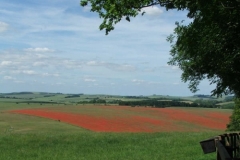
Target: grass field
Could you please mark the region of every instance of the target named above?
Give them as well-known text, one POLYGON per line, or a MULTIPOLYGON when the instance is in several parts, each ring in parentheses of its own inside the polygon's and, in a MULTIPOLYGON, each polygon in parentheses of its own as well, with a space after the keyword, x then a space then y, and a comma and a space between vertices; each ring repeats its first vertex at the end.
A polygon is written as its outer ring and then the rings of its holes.
MULTIPOLYGON (((157 118, 159 113, 152 109, 132 107, 116 109, 117 107, 106 106, 83 105, 77 106, 69 105, 51 105, 29 104, 23 103, 19 104, 7 102, 0 103, 0 159, 9 160, 57 160, 78 160, 85 159, 90 160, 113 159, 146 160, 144 159, 155 160, 212 160, 216 159, 215 153, 204 155, 199 143, 200 141, 223 133, 224 129, 219 128, 217 129, 206 127, 198 128, 202 125, 197 125, 198 130, 172 131, 159 131, 152 133, 134 133, 126 132, 122 133, 106 132, 94 132, 87 128, 81 127, 60 121, 52 119, 26 115, 22 114, 11 113, 10 111, 23 109, 34 110, 39 109, 51 112, 59 112, 71 114, 87 114, 93 116, 107 117, 109 118, 117 116, 124 117, 138 116, 142 117, 153 118, 156 120, 162 120, 157 118)), ((189 113, 208 117, 212 114, 215 118, 220 120, 219 114, 215 115, 212 113, 218 113, 230 115, 232 110, 202 109, 181 108, 183 109, 172 108, 178 114, 184 111, 189 113)), ((194 128, 194 123, 183 122, 178 124, 182 126, 186 125, 186 128, 194 128)))
POLYGON ((204 155, 199 145, 199 141, 213 135, 218 133, 173 133, 135 134, 127 133, 129 134, 105 133, 84 132, 74 133, 73 132, 65 133, 56 132, 51 134, 46 132, 47 133, 23 134, 9 134, 1 135, 0 156, 1 159, 12 160, 16 159, 21 160, 62 160, 79 160, 83 159, 92 160, 113 159, 142 160, 196 160, 215 160, 215 154, 204 155))

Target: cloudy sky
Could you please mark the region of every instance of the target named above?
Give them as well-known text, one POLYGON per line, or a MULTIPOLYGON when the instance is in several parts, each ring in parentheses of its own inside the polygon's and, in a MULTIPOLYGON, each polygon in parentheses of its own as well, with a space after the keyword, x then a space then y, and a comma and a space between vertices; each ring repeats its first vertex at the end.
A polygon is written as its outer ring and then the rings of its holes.
MULTIPOLYGON (((176 22, 187 18, 185 12, 169 11, 156 7, 145 8, 146 14, 143 16, 140 15, 129 22, 124 20, 115 26, 115 30, 106 36, 104 31, 99 31, 99 26, 102 21, 96 13, 89 12, 89 7, 82 8, 79 4, 81 0, 0 0, 0 55, 0 92, 4 93, 8 92, 31 91, 73 93, 98 94, 133 95, 150 95, 154 94, 163 95, 184 96, 193 95, 189 90, 187 84, 181 82, 181 70, 177 67, 168 65, 170 45, 166 40, 167 36, 172 33, 176 22)), ((209 94, 213 87, 208 85, 207 80, 200 84, 200 91, 196 94, 209 94)))

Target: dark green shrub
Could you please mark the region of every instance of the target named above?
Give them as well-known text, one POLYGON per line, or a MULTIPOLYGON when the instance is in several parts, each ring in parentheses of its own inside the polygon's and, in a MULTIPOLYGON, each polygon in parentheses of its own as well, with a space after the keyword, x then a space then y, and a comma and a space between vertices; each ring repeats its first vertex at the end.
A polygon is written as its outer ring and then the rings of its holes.
POLYGON ((230 122, 227 126, 227 131, 240 131, 240 98, 236 99, 235 100, 235 104, 234 108, 233 113, 230 118, 230 122))

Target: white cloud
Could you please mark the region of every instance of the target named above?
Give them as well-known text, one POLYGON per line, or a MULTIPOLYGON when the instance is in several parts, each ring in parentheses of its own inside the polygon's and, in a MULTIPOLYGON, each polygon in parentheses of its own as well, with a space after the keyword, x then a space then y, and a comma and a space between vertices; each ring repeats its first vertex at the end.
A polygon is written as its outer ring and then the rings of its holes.
MULTIPOLYGON (((31 56, 35 56, 40 59, 45 58, 50 58, 46 55, 37 53, 35 54, 31 54, 31 56)), ((30 55, 29 53, 28 55, 30 55)))
POLYGON ((99 66, 107 68, 114 71, 127 71, 127 72, 131 71, 135 71, 136 69, 137 68, 132 65, 128 64, 121 64, 109 62, 99 61, 89 61, 85 63, 87 64, 85 65, 90 66, 99 66))
POLYGON ((35 75, 37 73, 35 71, 31 70, 22 70, 24 71, 20 71, 24 74, 31 75, 35 75))
POLYGON ((10 76, 4 76, 4 79, 7 80, 13 80, 16 79, 10 76))
MULTIPOLYGON (((142 9, 146 12, 146 16, 139 16, 131 19, 131 23, 123 21, 116 25, 116 29, 106 36, 104 31, 99 31, 98 27, 102 21, 95 13, 89 13, 89 6, 71 11, 76 14, 66 14, 66 9, 70 8, 75 8, 80 3, 76 0, 72 1, 66 0, 44 2, 47 0, 39 1, 39 5, 35 5, 29 6, 30 3, 4 0, 4 2, 0 1, 0 11, 3 15, 0 24, 0 32, 6 32, 0 37, 0 41, 3 42, 2 49, 0 49, 0 75, 6 79, 16 78, 20 82, 24 82, 24 84, 15 85, 22 90, 31 89, 36 90, 45 88, 49 91, 72 92, 85 92, 98 93, 130 94, 134 93, 141 94, 165 92, 167 91, 159 89, 158 85, 162 86, 168 82, 171 86, 176 80, 175 72, 180 73, 180 70, 175 67, 169 66, 165 67, 166 62, 169 58, 169 50, 170 46, 166 41, 166 36, 173 32, 175 21, 184 19, 177 14, 170 15, 168 11, 163 14, 162 9, 155 6, 142 9), (72 86, 76 83, 86 82, 80 87, 72 86), (35 88, 29 86, 26 84, 35 84, 35 88), (40 85, 40 81, 45 81, 44 85, 40 85), (53 83, 53 88, 47 87, 53 83), (85 86, 92 86, 90 90, 85 86), (65 85, 56 86, 57 83, 65 85), (93 85, 98 82, 98 86, 93 85), (104 89, 99 87, 104 85, 104 89), (7 31, 10 27, 11 32, 7 31), (33 81, 37 78, 38 82, 33 81), (7 48, 12 50, 6 51, 7 48), (146 64, 142 62, 150 62, 146 64), (157 83, 161 80, 161 84, 157 83), (140 86, 134 85, 138 83, 140 86)), ((17 90, 15 86, 11 88, 13 81, 9 81, 9 85, 0 85, 6 88, 1 91, 12 91, 17 90)))
POLYGON ((160 82, 155 82, 151 81, 147 83, 153 85, 158 85, 162 83, 160 82))
POLYGON ((20 84, 23 83, 26 83, 23 81, 17 80, 13 82, 18 83, 20 84))
POLYGON ((133 79, 132 82, 134 82, 141 83, 146 81, 143 80, 133 79))
POLYGON ((43 73, 42 76, 49 77, 47 76, 59 77, 59 74, 55 73, 53 74, 47 73, 43 73))
POLYGON ((90 66, 93 65, 97 65, 99 64, 95 61, 90 61, 86 63, 86 64, 90 66))
POLYGON ((8 66, 12 64, 12 61, 2 61, 1 64, 1 66, 8 66))
POLYGON ((157 16, 163 13, 163 12, 159 7, 155 6, 152 6, 144 8, 140 11, 142 12, 146 12, 147 15, 156 16, 157 16))
POLYGON ((42 62, 36 61, 38 62, 34 62, 33 65, 34 66, 46 66, 47 65, 46 62, 42 62))
POLYGON ((86 5, 88 6, 83 7, 83 11, 86 12, 90 12, 91 8, 91 6, 90 5, 86 5))
POLYGON ((177 66, 172 66, 170 67, 174 70, 179 70, 181 69, 177 66))
POLYGON ((57 64, 57 65, 68 68, 68 69, 81 68, 82 67, 82 63, 83 62, 69 59, 60 58, 62 59, 58 58, 60 59, 57 59, 55 65, 57 64))
POLYGON ((111 70, 116 71, 122 71, 129 72, 136 71, 137 70, 135 66, 128 64, 124 64, 110 63, 104 63, 104 66, 111 70))
POLYGON ((95 82, 96 80, 95 79, 85 78, 84 81, 87 82, 95 82))
POLYGON ((58 85, 63 85, 65 83, 60 82, 58 82, 54 84, 58 85))
POLYGON ((145 83, 147 81, 137 79, 133 79, 132 82, 138 85, 145 83))
POLYGON ((125 65, 119 65, 115 67, 116 70, 123 71, 135 71, 136 69, 137 68, 133 66, 128 64, 123 64, 125 65))
POLYGON ((7 23, 3 22, 0 21, 0 33, 3 32, 4 32, 8 29, 9 25, 7 23))
POLYGON ((53 52, 55 51, 48 48, 44 47, 45 48, 29 48, 25 49, 25 51, 30 52, 53 52))
POLYGON ((160 82, 150 81, 137 79, 133 79, 132 82, 139 85, 141 84, 142 86, 143 84, 148 86, 153 85, 159 85, 162 83, 160 82))

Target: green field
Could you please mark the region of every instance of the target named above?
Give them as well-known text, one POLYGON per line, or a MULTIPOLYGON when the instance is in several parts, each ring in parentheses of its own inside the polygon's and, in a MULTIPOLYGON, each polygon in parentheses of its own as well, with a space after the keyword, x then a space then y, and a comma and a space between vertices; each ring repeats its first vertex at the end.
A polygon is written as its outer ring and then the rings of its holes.
MULTIPOLYGON (((4 99, 0 104, 0 159, 7 160, 79 160, 84 159, 89 160, 114 159, 157 160, 213 160, 217 158, 215 153, 204 155, 199 142, 201 141, 223 133, 225 131, 219 132, 210 131, 198 132, 182 132, 144 133, 103 133, 90 131, 83 128, 52 120, 38 117, 8 113, 9 110, 29 108, 55 107, 64 106, 64 104, 25 103, 25 99, 15 99, 3 98, 4 99), (24 103, 15 103, 23 101, 24 103)), ((58 95, 51 98, 56 102, 62 101, 60 102, 66 103, 63 99, 64 95, 58 95)), ((44 97, 39 94, 36 99, 48 102, 50 97, 44 97)), ((21 98, 27 98, 21 95, 21 98)), ((28 95, 27 99, 32 97, 28 95)), ((113 99, 111 96, 109 99, 113 99)))

